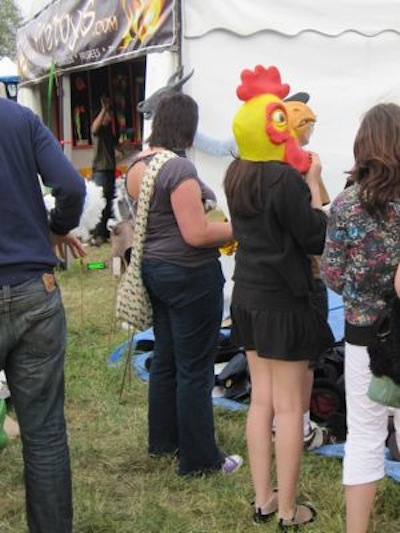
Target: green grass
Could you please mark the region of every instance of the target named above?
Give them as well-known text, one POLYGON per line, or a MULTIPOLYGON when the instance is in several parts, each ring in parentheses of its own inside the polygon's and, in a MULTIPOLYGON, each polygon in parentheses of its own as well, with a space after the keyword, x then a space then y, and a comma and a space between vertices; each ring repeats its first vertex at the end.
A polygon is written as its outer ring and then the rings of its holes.
MULTIPOLYGON (((228 452, 243 454, 246 462, 239 472, 229 478, 218 474, 192 479, 183 479, 176 474, 176 465, 171 458, 154 459, 147 456, 147 384, 132 374, 132 381, 126 385, 121 401, 119 396, 124 366, 107 367, 107 359, 114 349, 127 340, 127 333, 117 328, 114 319, 115 280, 109 271, 88 271, 77 261, 70 270, 58 274, 68 318, 69 339, 66 363, 66 408, 73 473, 75 533, 238 533, 261 530, 267 532, 277 531, 275 522, 257 527, 252 524, 250 503, 253 497, 247 458, 244 429, 246 414, 215 408, 215 424, 221 448, 228 452)), ((319 513, 317 521, 305 531, 323 533, 340 533, 344 531, 344 510, 340 460, 305 454, 303 461, 300 488, 301 497, 313 501, 319 513)), ((21 449, 19 441, 13 441, 0 455, 0 533, 26 532, 21 449)), ((388 478, 381 483, 370 532, 400 533, 399 503, 399 485, 388 478)), ((89 259, 109 261, 109 248, 104 246, 99 249, 89 249, 89 259)))

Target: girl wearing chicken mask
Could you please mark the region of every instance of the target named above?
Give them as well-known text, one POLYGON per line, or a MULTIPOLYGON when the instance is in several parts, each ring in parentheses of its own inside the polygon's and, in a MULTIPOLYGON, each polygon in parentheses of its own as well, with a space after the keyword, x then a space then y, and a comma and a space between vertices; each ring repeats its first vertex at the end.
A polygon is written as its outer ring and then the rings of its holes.
POLYGON ((284 101, 290 87, 281 83, 279 71, 274 67, 257 66, 254 71, 243 70, 237 96, 245 102, 234 116, 233 129, 240 156, 228 168, 224 184, 235 238, 238 242, 231 310, 233 323, 232 336, 246 351, 252 386, 250 406, 247 421, 247 444, 255 496, 254 521, 265 522, 277 514, 278 526, 283 531, 315 520, 316 512, 308 502, 297 503, 297 488, 303 444, 303 390, 310 359, 317 356, 333 342, 325 321, 314 311, 310 298, 313 288, 313 279, 308 256, 322 254, 325 236, 326 215, 323 211, 318 179, 321 170, 318 156, 302 151, 290 127, 284 101), (275 449, 278 491, 274 491, 272 483, 272 427, 274 416, 276 420, 275 449))

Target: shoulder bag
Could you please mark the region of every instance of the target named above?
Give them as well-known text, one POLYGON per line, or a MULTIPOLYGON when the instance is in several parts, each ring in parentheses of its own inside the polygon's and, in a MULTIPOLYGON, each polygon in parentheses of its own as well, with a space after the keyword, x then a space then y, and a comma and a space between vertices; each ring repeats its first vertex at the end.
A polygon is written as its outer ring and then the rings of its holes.
POLYGON ((370 357, 370 368, 373 375, 371 381, 368 391, 368 395, 371 400, 381 404, 393 407, 400 407, 400 301, 397 297, 393 297, 388 303, 387 307, 383 311, 374 325, 372 337, 368 346, 368 350, 370 357))
POLYGON ((172 151, 164 150, 156 154, 151 161, 142 180, 138 201, 131 255, 129 263, 126 270, 122 276, 117 290, 116 305, 116 315, 118 320, 125 321, 132 328, 137 331, 141 331, 147 329, 152 326, 153 320, 153 314, 150 299, 142 279, 141 266, 143 251, 143 246, 146 235, 148 215, 150 201, 154 188, 155 181, 162 166, 170 159, 177 156, 172 151))

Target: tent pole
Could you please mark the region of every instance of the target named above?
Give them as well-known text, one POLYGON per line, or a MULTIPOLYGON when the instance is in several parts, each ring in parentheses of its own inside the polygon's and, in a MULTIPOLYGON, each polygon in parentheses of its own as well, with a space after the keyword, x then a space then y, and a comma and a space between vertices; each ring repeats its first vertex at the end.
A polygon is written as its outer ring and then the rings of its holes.
POLYGON ((176 4, 175 19, 177 31, 177 59, 178 64, 177 66, 179 70, 182 66, 182 42, 183 38, 182 25, 182 9, 183 9, 181 0, 175 0, 176 4))

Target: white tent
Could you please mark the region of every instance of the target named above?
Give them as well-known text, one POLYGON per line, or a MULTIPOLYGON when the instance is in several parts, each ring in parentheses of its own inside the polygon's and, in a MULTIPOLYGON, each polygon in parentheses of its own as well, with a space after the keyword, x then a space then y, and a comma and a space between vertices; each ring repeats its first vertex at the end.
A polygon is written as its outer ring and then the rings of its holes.
POLYGON ((19 80, 18 72, 16 64, 12 60, 7 57, 3 57, 0 61, 0 96, 5 98, 9 98, 15 100, 17 99, 17 94, 18 90, 17 88, 19 80))
POLYGON ((15 83, 19 81, 18 71, 17 70, 17 66, 11 59, 7 57, 3 57, 0 61, 0 82, 15 83))
MULTIPOLYGON (((294 1, 252 0, 241 1, 209 0, 205 2, 184 0, 184 19, 183 63, 188 71, 194 68, 195 73, 185 88, 200 104, 200 131, 213 138, 225 138, 230 135, 232 117, 241 102, 236 98, 235 90, 240 81, 240 72, 245 68, 254 68, 258 63, 265 66, 276 65, 281 72, 283 81, 291 84, 291 92, 305 91, 311 94, 310 104, 319 118, 309 147, 320 154, 323 165, 323 173, 330 195, 334 196, 342 189, 345 182, 345 172, 352 166, 352 142, 362 114, 371 106, 382 101, 400 102, 400 58, 397 52, 400 42, 400 2, 392 0, 339 0, 330 3, 313 0, 294 1)), ((209 157, 195 153, 202 174, 220 188, 223 172, 229 160, 209 157)))

